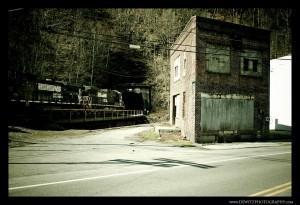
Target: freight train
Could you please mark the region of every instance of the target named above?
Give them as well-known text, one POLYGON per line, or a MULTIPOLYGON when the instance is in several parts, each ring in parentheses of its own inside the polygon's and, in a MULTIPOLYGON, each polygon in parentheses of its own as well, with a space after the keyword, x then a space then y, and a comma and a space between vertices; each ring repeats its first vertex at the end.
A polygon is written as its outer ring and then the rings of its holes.
POLYGON ((43 109, 52 108, 82 109, 91 108, 95 108, 124 109, 124 104, 122 98, 122 93, 116 90, 108 89, 102 89, 92 86, 88 86, 68 83, 60 81, 47 80, 38 79, 36 75, 28 73, 15 72, 14 74, 9 73, 8 84, 8 95, 9 103, 18 105, 23 104, 27 106, 37 105, 43 109))

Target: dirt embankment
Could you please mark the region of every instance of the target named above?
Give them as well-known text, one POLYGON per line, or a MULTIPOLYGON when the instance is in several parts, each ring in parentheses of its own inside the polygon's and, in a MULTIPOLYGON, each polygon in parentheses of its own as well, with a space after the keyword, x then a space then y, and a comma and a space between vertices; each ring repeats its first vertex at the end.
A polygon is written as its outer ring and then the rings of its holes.
POLYGON ((24 127, 16 126, 8 126, 8 139, 9 147, 25 146, 27 144, 31 144, 44 142, 62 137, 71 136, 76 136, 89 133, 91 131, 89 130, 77 130, 73 129, 56 131, 50 130, 40 130, 32 129, 24 127))

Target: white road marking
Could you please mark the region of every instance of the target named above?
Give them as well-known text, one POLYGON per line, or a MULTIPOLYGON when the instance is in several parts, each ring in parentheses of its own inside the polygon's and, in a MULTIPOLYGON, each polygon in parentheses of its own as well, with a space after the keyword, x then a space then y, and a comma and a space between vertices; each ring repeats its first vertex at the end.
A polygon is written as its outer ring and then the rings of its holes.
POLYGON ((146 172, 155 171, 160 169, 153 169, 151 170, 145 170, 133 172, 124 173, 109 175, 93 177, 84 178, 71 180, 62 181, 46 183, 33 185, 24 186, 9 188, 9 190, 21 189, 26 188, 36 187, 49 185, 58 184, 74 182, 87 180, 98 179, 112 177, 126 175, 130 174, 134 174, 146 172))
MULTIPOLYGON (((131 172, 116 174, 102 176, 92 177, 77 179, 69 180, 54 182, 38 184, 32 185, 15 187, 9 188, 9 190, 13 190, 20 189, 36 187, 45 186, 50 185, 67 183, 81 181, 96 179, 106 178, 111 177, 122 176, 126 175, 142 173, 146 172, 150 172, 160 170, 165 169, 167 168, 159 168, 157 169, 143 170, 139 171, 131 172)), ((221 162, 231 161, 243 159, 259 157, 266 156, 277 155, 284 154, 288 154, 292 152, 283 152, 281 153, 277 153, 261 155, 257 155, 251 156, 241 157, 229 159, 212 161, 208 162, 201 162, 201 164, 209 164, 221 162)), ((176 168, 189 166, 191 165, 178 165, 180 166, 173 167, 171 168, 176 168)))
POLYGON ((206 164, 217 163, 217 162, 232 161, 241 159, 252 158, 258 157, 269 156, 273 155, 288 154, 292 152, 283 152, 281 153, 267 154, 263 155, 259 155, 249 156, 236 158, 230 159, 220 160, 208 162, 203 162, 206 164))

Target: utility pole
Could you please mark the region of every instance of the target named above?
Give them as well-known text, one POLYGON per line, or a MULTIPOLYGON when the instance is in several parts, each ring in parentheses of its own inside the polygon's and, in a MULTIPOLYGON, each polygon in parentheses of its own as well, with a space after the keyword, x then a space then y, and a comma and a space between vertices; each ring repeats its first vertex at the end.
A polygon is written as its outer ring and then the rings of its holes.
POLYGON ((155 57, 155 44, 154 47, 154 53, 153 51, 154 55, 153 57, 154 65, 154 70, 156 70, 156 66, 155 57))
POLYGON ((93 33, 93 43, 92 56, 92 60, 91 71, 91 75, 90 79, 91 79, 90 85, 92 86, 93 82, 93 78, 94 68, 94 63, 95 49, 95 33, 93 33))

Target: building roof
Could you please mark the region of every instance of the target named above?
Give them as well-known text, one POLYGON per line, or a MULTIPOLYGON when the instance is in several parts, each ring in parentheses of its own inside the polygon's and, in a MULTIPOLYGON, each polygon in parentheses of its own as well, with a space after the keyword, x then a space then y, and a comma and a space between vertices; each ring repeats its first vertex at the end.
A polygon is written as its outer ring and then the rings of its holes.
POLYGON ((254 38, 258 39, 267 40, 271 37, 270 36, 271 31, 269 30, 247 26, 229 22, 222 21, 214 19, 197 16, 192 16, 180 34, 174 42, 170 47, 171 49, 182 37, 182 36, 188 33, 187 29, 189 28, 190 24, 196 21, 197 27, 200 27, 201 29, 208 30, 213 30, 222 33, 230 33, 228 34, 237 33, 237 34, 241 33, 246 37, 254 38), (254 36, 252 35, 255 34, 254 36))

